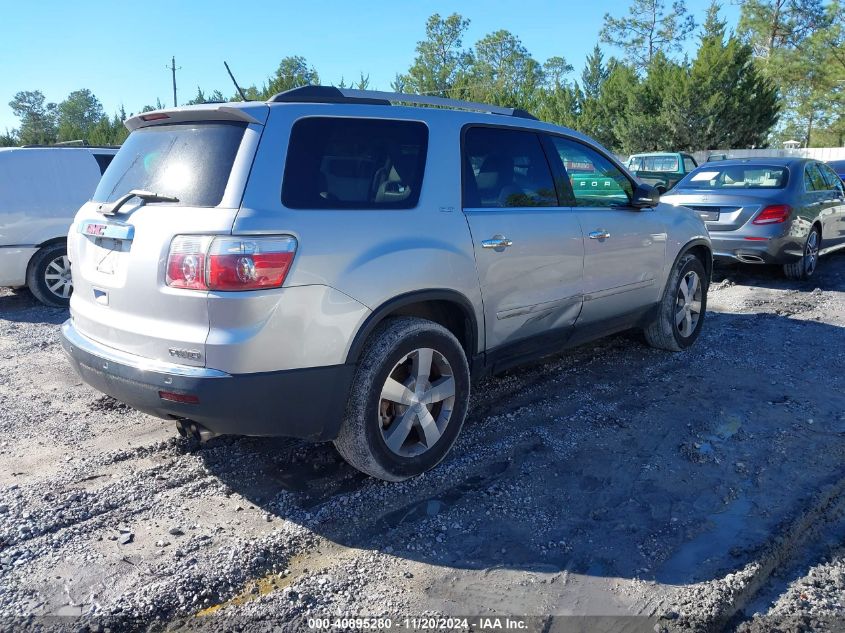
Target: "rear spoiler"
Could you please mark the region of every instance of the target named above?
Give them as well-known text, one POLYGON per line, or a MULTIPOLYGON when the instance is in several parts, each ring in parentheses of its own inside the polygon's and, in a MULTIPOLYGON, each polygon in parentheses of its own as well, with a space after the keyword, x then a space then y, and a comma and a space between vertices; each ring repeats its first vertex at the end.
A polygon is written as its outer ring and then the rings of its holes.
POLYGON ((131 117, 125 121, 124 125, 130 132, 142 127, 164 124, 203 121, 234 121, 264 125, 270 108, 264 103, 250 103, 248 104, 207 104, 146 112, 131 117))

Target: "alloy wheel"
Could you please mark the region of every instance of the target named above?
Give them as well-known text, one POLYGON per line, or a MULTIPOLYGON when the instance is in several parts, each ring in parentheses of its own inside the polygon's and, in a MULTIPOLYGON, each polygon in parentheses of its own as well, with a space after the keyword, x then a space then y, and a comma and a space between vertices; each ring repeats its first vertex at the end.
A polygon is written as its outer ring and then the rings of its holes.
POLYGON ((702 285, 698 274, 694 271, 689 271, 682 279, 679 286, 676 302, 675 324, 682 337, 688 337, 694 332, 701 315, 702 299, 702 285))
POLYGON ((432 348, 421 348, 408 353, 391 370, 381 390, 379 406, 379 427, 385 443, 390 451, 402 457, 415 457, 432 448, 444 433, 451 418, 455 400, 455 382, 451 366, 445 356, 432 348))
POLYGON ((818 261, 819 241, 819 236, 818 231, 813 230, 808 237, 805 249, 805 268, 807 277, 811 276, 814 272, 817 266, 818 261))
POLYGON ((57 297, 64 299, 68 299, 71 293, 72 289, 71 267, 69 259, 66 255, 61 255, 50 261, 46 268, 44 276, 46 285, 49 291, 57 297))

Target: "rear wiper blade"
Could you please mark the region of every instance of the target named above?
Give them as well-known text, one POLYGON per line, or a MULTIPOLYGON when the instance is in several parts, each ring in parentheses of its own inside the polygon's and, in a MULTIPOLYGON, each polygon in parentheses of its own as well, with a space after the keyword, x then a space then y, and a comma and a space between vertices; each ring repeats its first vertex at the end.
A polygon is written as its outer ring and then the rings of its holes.
POLYGON ((115 215, 120 208, 133 198, 138 198, 145 202, 179 202, 178 198, 174 196, 170 196, 144 190, 136 190, 130 191, 111 203, 103 203, 98 206, 97 211, 105 215, 115 215))

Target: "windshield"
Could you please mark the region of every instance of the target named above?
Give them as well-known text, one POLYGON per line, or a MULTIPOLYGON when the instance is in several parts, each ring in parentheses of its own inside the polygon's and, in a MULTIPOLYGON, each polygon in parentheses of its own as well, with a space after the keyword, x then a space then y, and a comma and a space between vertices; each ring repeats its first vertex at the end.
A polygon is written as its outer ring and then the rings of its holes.
POLYGON ((677 156, 634 156, 629 160, 628 169, 636 171, 676 172, 679 171, 679 162, 677 156))
POLYGON ((238 123, 214 122, 151 126, 134 131, 128 138, 105 172, 92 198, 98 202, 112 202, 133 189, 145 190, 177 198, 181 206, 213 207, 220 203, 246 126, 238 123))
POLYGON ((687 175, 676 187, 682 189, 781 189, 786 186, 788 179, 788 171, 786 167, 754 164, 743 165, 717 166, 709 164, 687 175))

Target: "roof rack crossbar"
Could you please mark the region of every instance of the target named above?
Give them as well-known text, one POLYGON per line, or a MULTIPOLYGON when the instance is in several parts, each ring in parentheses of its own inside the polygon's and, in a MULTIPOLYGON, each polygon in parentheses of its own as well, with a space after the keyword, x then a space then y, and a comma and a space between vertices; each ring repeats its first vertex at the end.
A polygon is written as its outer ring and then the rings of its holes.
POLYGON ((278 94, 271 98, 270 102, 352 103, 380 105, 389 105, 393 103, 403 103, 436 106, 453 109, 465 110, 525 118, 536 119, 533 115, 522 109, 505 107, 433 96, 409 94, 369 90, 347 89, 342 89, 331 86, 306 86, 299 88, 295 88, 278 94))

